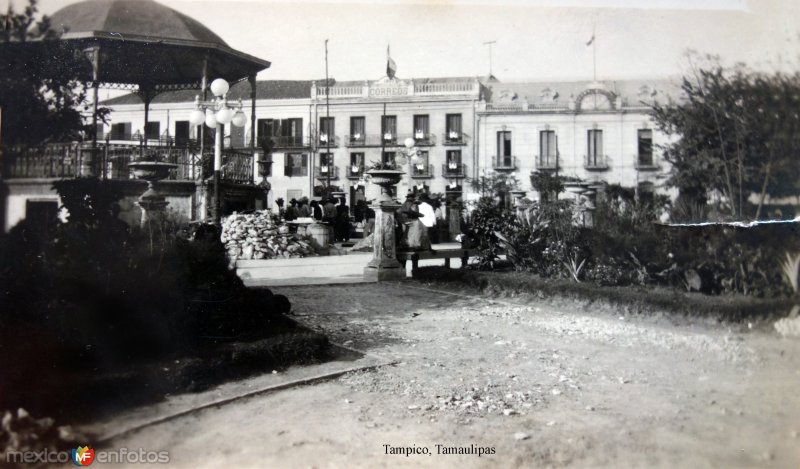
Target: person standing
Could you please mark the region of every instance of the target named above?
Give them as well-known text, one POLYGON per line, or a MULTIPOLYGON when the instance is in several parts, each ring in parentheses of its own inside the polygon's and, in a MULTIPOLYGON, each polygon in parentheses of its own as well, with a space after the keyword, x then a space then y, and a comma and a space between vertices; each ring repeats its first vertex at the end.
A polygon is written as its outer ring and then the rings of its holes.
POLYGON ((324 204, 322 208, 323 212, 323 221, 332 225, 335 223, 336 215, 336 207, 334 204, 334 198, 326 198, 324 204))
POLYGON ((437 243, 445 242, 450 238, 446 235, 447 229, 446 214, 446 210, 441 201, 436 200, 433 205, 434 207, 434 212, 436 220, 436 236, 435 238, 437 243))
POLYGON ((415 196, 410 191, 406 196, 405 201, 397 211, 395 216, 396 228, 395 234, 396 238, 396 244, 400 246, 407 246, 407 231, 411 220, 412 212, 415 212, 415 196))
POLYGON ((323 214, 322 209, 319 204, 317 200, 312 200, 310 203, 311 216, 317 221, 321 221, 323 217, 323 214))
POLYGON ((297 207, 297 199, 291 199, 290 204, 286 211, 285 216, 285 221, 292 221, 298 218, 299 213, 297 207))
POLYGON ((376 215, 375 211, 369 206, 365 204, 364 215, 365 224, 364 225, 364 238, 369 237, 374 231, 376 215))
POLYGON ((420 219, 421 223, 425 226, 429 240, 435 240, 436 218, 433 207, 430 202, 430 200, 426 194, 423 194, 419 203, 418 210, 421 215, 420 219))
POLYGON ((336 208, 335 234, 336 240, 344 242, 349 241, 350 229, 350 221, 349 208, 346 204, 346 199, 342 197, 339 204, 336 208))
POLYGON ((412 208, 407 214, 408 218, 406 235, 405 236, 405 246, 412 250, 423 251, 428 250, 433 251, 431 246, 430 239, 428 235, 428 228, 423 224, 421 220, 423 216, 420 211, 420 201, 414 201, 412 208))
POLYGON ((299 217, 306 218, 311 216, 310 210, 308 204, 307 206, 308 200, 304 197, 298 201, 298 213, 299 217))

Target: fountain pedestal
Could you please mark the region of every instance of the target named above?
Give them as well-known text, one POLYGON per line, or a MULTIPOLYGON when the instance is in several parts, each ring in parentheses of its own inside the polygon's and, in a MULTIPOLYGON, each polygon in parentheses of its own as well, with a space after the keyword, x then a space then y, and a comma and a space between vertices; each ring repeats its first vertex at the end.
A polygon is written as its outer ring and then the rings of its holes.
POLYGON ((373 258, 364 268, 364 278, 368 281, 382 281, 401 280, 406 278, 406 271, 404 266, 399 263, 396 256, 395 221, 395 212, 402 205, 392 198, 392 188, 397 184, 405 172, 392 170, 372 170, 367 172, 370 176, 370 182, 381 186, 381 196, 370 206, 375 212, 375 228, 373 234, 373 258))
POLYGON ((380 203, 369 206, 375 211, 375 226, 373 234, 373 258, 364 268, 364 278, 368 281, 378 281, 401 280, 406 277, 406 271, 396 258, 395 221, 395 213, 401 204, 393 203, 380 203))
POLYGON ((138 199, 137 204, 142 210, 142 215, 140 223, 140 227, 144 227, 152 220, 156 220, 162 217, 169 202, 166 201, 164 196, 155 189, 155 182, 168 178, 170 170, 177 168, 177 165, 173 164, 148 161, 140 161, 128 164, 133 171, 134 176, 138 179, 144 180, 148 182, 148 188, 138 199))

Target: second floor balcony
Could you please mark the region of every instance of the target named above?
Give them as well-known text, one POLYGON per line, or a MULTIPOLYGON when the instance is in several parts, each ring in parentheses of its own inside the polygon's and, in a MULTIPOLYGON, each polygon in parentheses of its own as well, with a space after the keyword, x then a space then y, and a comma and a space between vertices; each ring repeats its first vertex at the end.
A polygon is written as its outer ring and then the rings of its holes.
POLYGON ((453 146, 461 146, 466 145, 466 139, 465 134, 459 131, 448 131, 443 136, 443 144, 453 146))
POLYGON ((334 135, 329 135, 322 133, 317 137, 317 144, 319 148, 326 148, 328 147, 333 148, 338 147, 339 143, 338 137, 334 135))
POLYGON ((353 133, 345 137, 346 146, 351 147, 362 147, 367 145, 367 135, 362 133, 353 133))
POLYGON ((410 137, 414 139, 415 145, 420 146, 433 146, 435 143, 435 135, 429 132, 417 131, 413 135, 405 136, 401 136, 397 139, 401 142, 404 142, 406 138, 410 137))
POLYGON ((338 179, 338 167, 334 166, 320 166, 315 168, 314 175, 316 179, 325 180, 329 178, 332 179, 338 179))
POLYGON ((345 146, 350 147, 390 147, 402 145, 402 141, 398 135, 394 133, 374 134, 357 134, 344 135, 345 146))
POLYGON ((273 150, 295 149, 308 148, 310 145, 309 139, 302 136, 270 136, 268 137, 259 137, 259 146, 263 147, 265 143, 270 142, 269 144, 273 150))
POLYGON ((651 153, 647 153, 641 154, 634 155, 634 164, 635 168, 639 171, 656 171, 660 170, 660 166, 656 160, 655 156, 651 153))
POLYGON ((462 163, 448 163, 443 165, 442 173, 444 177, 451 178, 462 178, 466 177, 466 166, 462 163))
POLYGON ((535 157, 535 166, 537 170, 548 171, 555 170, 559 169, 558 155, 549 155, 545 156, 537 155, 535 157))
POLYGON ((349 165, 347 168, 347 179, 359 179, 365 174, 365 169, 363 165, 359 165, 349 165))
POLYGON ((432 178, 433 176, 433 172, 432 165, 428 164, 420 163, 415 163, 411 165, 411 178, 421 179, 432 178))
POLYGON ((517 158, 514 156, 502 155, 504 156, 496 156, 492 158, 492 168, 497 171, 513 171, 517 169, 517 158))
POLYGON ((604 171, 609 169, 609 159, 608 155, 584 155, 584 168, 589 171, 604 171))

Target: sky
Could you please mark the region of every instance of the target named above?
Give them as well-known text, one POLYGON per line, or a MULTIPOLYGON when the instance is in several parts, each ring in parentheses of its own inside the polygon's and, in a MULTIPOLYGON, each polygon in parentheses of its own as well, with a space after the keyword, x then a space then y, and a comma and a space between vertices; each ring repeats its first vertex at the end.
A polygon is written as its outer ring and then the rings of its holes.
MULTIPOLYGON (((325 38, 328 42, 329 76, 341 80, 373 80, 385 76, 387 45, 391 47, 399 78, 488 75, 490 64, 490 42, 493 74, 502 81, 593 79, 595 62, 597 79, 651 78, 676 77, 687 70, 686 49, 719 55, 724 63, 744 62, 758 70, 794 69, 800 56, 800 2, 794 0, 505 0, 496 1, 476 0, 310 1, 245 0, 157 0, 196 19, 220 35, 231 47, 272 62, 272 67, 259 75, 259 79, 317 79, 325 77, 325 38), (595 41, 590 47, 586 45, 594 33, 595 41)), ((47 15, 76 0, 40 0, 40 10, 47 15)), ((12 0, 19 9, 28 0, 12 0)))

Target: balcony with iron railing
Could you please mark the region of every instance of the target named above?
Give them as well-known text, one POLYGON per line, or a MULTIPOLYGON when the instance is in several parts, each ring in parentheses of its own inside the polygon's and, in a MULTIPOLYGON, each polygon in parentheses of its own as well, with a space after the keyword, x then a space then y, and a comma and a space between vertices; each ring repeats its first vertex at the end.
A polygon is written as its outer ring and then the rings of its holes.
POLYGON ((419 163, 412 163, 411 168, 411 177, 417 179, 426 179, 433 178, 433 165, 429 164, 419 163))
POLYGON ((338 167, 334 166, 321 166, 315 167, 314 174, 316 179, 324 180, 329 178, 332 179, 338 179, 338 167))
POLYGON ((466 165, 459 163, 448 163, 443 165, 442 173, 444 177, 451 178, 462 178, 466 177, 466 165))
POLYGON ((661 168, 656 159, 654 154, 650 153, 651 154, 639 154, 633 155, 635 169, 639 171, 659 171, 661 168))
POLYGON ((431 146, 435 145, 436 140, 434 134, 427 132, 416 132, 412 135, 407 136, 403 135, 399 136, 398 141, 403 142, 409 137, 414 139, 416 146, 431 146))
POLYGON ((558 159, 558 155, 550 155, 543 157, 539 155, 535 155, 534 159, 536 169, 542 171, 551 171, 559 169, 558 159))
POLYGON ((402 145, 402 141, 401 141, 396 133, 390 132, 383 132, 380 137, 380 144, 388 146, 395 146, 402 145))
POLYGON ((302 166, 304 165, 296 166, 292 164, 288 164, 284 166, 284 176, 289 177, 308 177, 309 172, 308 171, 308 166, 302 166))
POLYGON ((517 169, 517 158, 513 156, 502 156, 498 157, 496 156, 492 158, 492 168, 497 171, 513 171, 517 169))
POLYGON ((263 147, 265 143, 269 140, 271 141, 271 148, 274 150, 310 148, 310 139, 302 136, 263 136, 258 138, 259 146, 263 147))
POLYGON ((397 146, 402 144, 397 135, 392 133, 387 133, 383 134, 354 134, 344 136, 345 146, 352 148, 363 147, 397 146))
POLYGON ((344 136, 345 146, 350 147, 360 147, 367 146, 367 135, 360 133, 355 133, 344 136))
POLYGON ((584 155, 584 168, 589 171, 604 171, 609 169, 609 159, 608 155, 584 155))
POLYGON ((349 165, 347 168, 347 179, 360 179, 364 175, 365 169, 364 165, 349 165))
POLYGON ((443 134, 443 144, 446 145, 457 146, 461 146, 466 145, 466 135, 462 132, 450 131, 443 134))
MULTIPOLYGON (((198 148, 185 147, 130 144, 99 142, 95 152, 91 143, 54 143, 38 146, 18 146, 6 147, 3 151, 3 178, 8 179, 28 178, 33 179, 68 178, 87 176, 95 176, 106 179, 121 180, 134 179, 127 165, 144 158, 178 165, 170 174, 167 180, 186 181, 196 181, 210 177, 213 172, 213 148, 206 148, 201 156, 198 148)), ((222 179, 227 182, 242 184, 253 184, 253 155, 249 152, 241 152, 224 148, 221 172, 222 179)))
POLYGON ((317 140, 318 148, 328 148, 326 147, 334 148, 338 147, 339 143, 339 139, 336 135, 319 134, 317 140))

